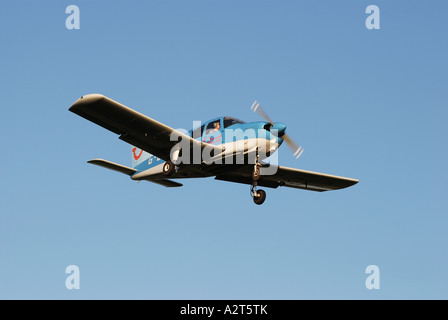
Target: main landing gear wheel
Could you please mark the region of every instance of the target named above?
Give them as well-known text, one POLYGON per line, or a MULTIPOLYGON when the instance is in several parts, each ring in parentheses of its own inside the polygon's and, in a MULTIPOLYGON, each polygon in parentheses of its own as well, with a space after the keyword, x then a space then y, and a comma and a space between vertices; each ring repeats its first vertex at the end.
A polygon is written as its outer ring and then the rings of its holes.
POLYGON ((266 192, 263 190, 258 190, 257 193, 257 195, 254 194, 253 196, 253 200, 255 204, 259 205, 263 204, 266 198, 266 192))
POLYGON ((163 166, 163 174, 166 176, 171 176, 173 173, 175 169, 175 165, 169 160, 168 162, 167 160, 163 166))

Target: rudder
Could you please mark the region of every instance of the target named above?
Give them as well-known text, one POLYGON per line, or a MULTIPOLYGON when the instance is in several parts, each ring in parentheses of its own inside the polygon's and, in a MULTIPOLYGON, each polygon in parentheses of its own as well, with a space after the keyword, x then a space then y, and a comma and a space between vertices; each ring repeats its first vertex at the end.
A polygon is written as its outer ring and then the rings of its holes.
POLYGON ((131 150, 132 156, 132 168, 135 168, 146 160, 148 160, 150 156, 150 154, 139 148, 132 146, 131 150))

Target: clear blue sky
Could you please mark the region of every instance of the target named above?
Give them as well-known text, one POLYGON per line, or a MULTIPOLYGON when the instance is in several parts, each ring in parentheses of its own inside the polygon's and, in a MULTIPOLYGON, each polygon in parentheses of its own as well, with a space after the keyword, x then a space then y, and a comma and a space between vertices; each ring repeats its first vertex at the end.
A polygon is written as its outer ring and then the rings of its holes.
POLYGON ((1 156, 0 211, 0 298, 115 299, 385 299, 448 298, 447 143, 448 5, 446 1, 371 0, 333 1, 195 1, 6 1, 0 10, 0 142, 1 156), (83 94, 101 93, 173 127, 190 129, 193 120, 205 120, 225 114, 249 121, 260 120, 248 107, 257 98, 273 119, 287 123, 288 133, 306 149, 299 161, 284 146, 278 158, 283 165, 360 179, 359 185, 341 191, 316 193, 293 189, 269 189, 266 203, 260 207, 252 203, 248 186, 210 180, 185 180, 183 188, 169 189, 144 182, 137 184, 123 175, 86 164, 89 159, 99 157, 130 166, 131 149, 115 135, 69 112, 68 107, 83 94), (69 291, 65 286, 65 267, 74 263, 81 269, 81 289, 69 291), (81 30, 65 29, 66 6, 76 3, 81 11, 81 30), (381 9, 381 30, 367 30, 365 8, 374 3, 381 9), (366 290, 366 266, 373 264, 380 268, 381 290, 366 290))

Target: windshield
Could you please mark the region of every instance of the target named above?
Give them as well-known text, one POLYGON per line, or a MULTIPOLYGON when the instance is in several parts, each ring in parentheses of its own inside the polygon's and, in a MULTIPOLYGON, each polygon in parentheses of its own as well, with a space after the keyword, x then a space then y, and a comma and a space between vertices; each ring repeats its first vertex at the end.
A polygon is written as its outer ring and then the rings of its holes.
POLYGON ((227 117, 225 118, 224 119, 224 128, 226 128, 231 126, 235 124, 241 124, 246 123, 242 121, 234 118, 227 117))

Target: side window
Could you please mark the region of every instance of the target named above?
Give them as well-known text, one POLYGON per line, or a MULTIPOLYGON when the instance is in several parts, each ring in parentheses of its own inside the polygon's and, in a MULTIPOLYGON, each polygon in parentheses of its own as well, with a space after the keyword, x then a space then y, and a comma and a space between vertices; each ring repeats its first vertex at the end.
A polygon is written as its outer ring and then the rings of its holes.
POLYGON ((206 134, 210 134, 216 131, 220 130, 220 120, 215 120, 217 121, 210 122, 207 126, 205 133, 206 134))
POLYGON ((197 139, 202 137, 204 131, 205 125, 204 125, 200 127, 199 127, 192 131, 192 137, 193 139, 197 139))

